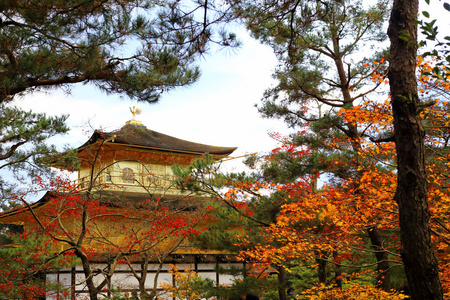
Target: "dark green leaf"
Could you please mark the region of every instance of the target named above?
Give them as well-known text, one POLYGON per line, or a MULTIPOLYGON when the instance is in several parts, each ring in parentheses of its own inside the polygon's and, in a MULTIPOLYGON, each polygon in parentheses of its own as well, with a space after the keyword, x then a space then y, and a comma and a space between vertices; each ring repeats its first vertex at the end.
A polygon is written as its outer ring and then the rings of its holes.
POLYGON ((450 4, 446 3, 443 4, 443 5, 446 10, 449 11, 450 11, 450 4))
POLYGON ((441 74, 440 73, 440 69, 438 67, 434 67, 433 70, 433 72, 437 75, 441 74))
POLYGON ((400 39, 404 41, 408 41, 409 40, 411 36, 409 32, 407 30, 403 30, 401 34, 399 36, 400 39))

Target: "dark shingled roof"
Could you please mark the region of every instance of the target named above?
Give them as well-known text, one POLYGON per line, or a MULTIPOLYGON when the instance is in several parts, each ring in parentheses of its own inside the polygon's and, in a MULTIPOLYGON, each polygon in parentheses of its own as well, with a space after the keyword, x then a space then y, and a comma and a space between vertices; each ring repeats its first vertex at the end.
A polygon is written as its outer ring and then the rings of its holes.
POLYGON ((234 147, 224 147, 207 145, 188 141, 180 139, 148 129, 144 126, 142 126, 127 124, 117 131, 109 132, 101 132, 100 130, 96 130, 88 141, 83 145, 80 148, 88 146, 96 142, 97 140, 110 139, 112 143, 143 147, 158 150, 167 150, 176 152, 207 153, 214 155, 228 155, 238 148, 234 147))

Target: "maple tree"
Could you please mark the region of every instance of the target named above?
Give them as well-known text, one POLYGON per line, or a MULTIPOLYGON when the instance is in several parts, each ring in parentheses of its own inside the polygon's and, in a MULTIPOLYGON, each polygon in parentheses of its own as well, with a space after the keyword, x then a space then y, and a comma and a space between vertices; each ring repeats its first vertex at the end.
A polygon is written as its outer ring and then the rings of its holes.
POLYGON ((174 275, 175 285, 164 283, 160 285, 168 295, 170 297, 182 299, 191 300, 209 299, 212 297, 206 292, 200 292, 201 288, 202 289, 208 290, 202 286, 208 285, 210 290, 214 285, 213 281, 209 279, 203 279, 196 274, 193 270, 187 269, 182 272, 175 266, 171 264, 171 269, 169 272, 174 275))
MULTIPOLYGON (((225 205, 212 207, 219 221, 210 230, 203 233, 198 238, 204 247, 218 249, 223 249, 233 252, 241 252, 241 259, 250 264, 251 268, 245 271, 247 275, 260 276, 264 280, 269 273, 276 270, 277 284, 272 286, 277 290, 279 299, 286 299, 287 282, 285 277, 286 269, 292 266, 291 258, 301 256, 298 252, 285 248, 292 256, 283 257, 268 249, 281 249, 285 243, 282 238, 292 240, 289 234, 295 232, 295 225, 288 230, 275 233, 272 229, 284 207, 313 192, 313 176, 307 176, 294 184, 278 185, 274 183, 257 182, 250 177, 236 174, 226 176, 212 172, 217 167, 203 162, 196 162, 191 169, 181 170, 178 174, 187 186, 196 183, 194 189, 212 193, 221 199, 225 205), (223 194, 219 187, 223 185, 233 187, 223 194), (202 175, 207 169, 206 176, 202 175)), ((312 238, 308 243, 317 250, 315 258, 319 261, 325 260, 327 249, 319 250, 320 245, 313 246, 312 238)), ((326 271, 322 268, 318 271, 322 281, 327 282, 322 278, 326 271)), ((292 217, 294 223, 298 218, 292 217)), ((321 265, 326 268, 326 263, 321 265)))
MULTIPOLYGON (((357 167, 358 177, 342 176, 342 170, 348 166, 348 160, 343 160, 341 155, 333 155, 332 149, 346 149, 351 142, 347 137, 332 136, 317 148, 332 154, 321 156, 297 142, 314 138, 315 132, 302 131, 286 139, 277 136, 283 143, 268 156, 263 164, 263 171, 253 175, 253 179, 242 175, 225 176, 221 175, 212 176, 216 167, 199 162, 180 174, 187 186, 194 190, 206 189, 222 199, 228 208, 219 211, 217 215, 226 225, 221 227, 215 225, 216 232, 209 232, 208 244, 212 247, 223 247, 232 251, 241 251, 240 255, 244 261, 253 263, 260 268, 268 270, 281 266, 292 270, 297 264, 317 270, 319 281, 329 285, 327 264, 335 265, 335 285, 345 289, 321 288, 304 289, 298 290, 313 297, 347 297, 359 289, 359 294, 380 299, 388 299, 405 297, 391 291, 369 290, 366 285, 354 284, 365 274, 372 274, 374 264, 363 253, 389 253, 390 268, 402 265, 398 235, 398 207, 393 199, 397 185, 397 176, 395 170, 395 145, 392 141, 382 139, 393 132, 392 115, 389 101, 366 101, 349 109, 343 108, 337 114, 346 122, 358 122, 358 130, 363 133, 357 157, 360 161, 357 167), (383 235, 380 249, 367 247, 361 234, 366 231, 369 235, 374 223, 391 237, 383 235), (331 181, 317 190, 317 172, 311 172, 314 160, 326 174, 331 181), (243 231, 226 232, 224 228, 230 228, 231 223, 236 228, 243 227, 243 231), (234 187, 226 193, 222 193, 219 187, 223 184, 234 187), (254 178, 275 180, 279 183, 256 182, 254 178), (359 275, 354 271, 359 269, 365 270, 359 275), (338 177, 334 179, 329 174, 334 174, 338 177), (289 183, 290 178, 294 178, 294 183, 289 183), (299 167, 303 167, 303 172, 299 172, 299 167)), ((444 211, 448 200, 448 119, 447 114, 448 102, 436 98, 435 105, 424 108, 421 114, 427 129, 426 143, 427 151, 428 191, 431 203, 433 244, 439 250, 440 270, 444 285, 444 292, 448 294, 448 276, 446 270, 448 251, 448 228, 444 211)), ((385 273, 379 272, 368 277, 375 276, 374 284, 379 287, 385 273)), ((419 57, 418 62, 420 69, 429 70, 430 66, 419 57)), ((374 73, 372 80, 385 82, 378 73, 374 73)), ((424 84, 429 77, 423 76, 419 78, 424 84)), ((372 63, 374 68, 385 60, 372 63)), ((444 81, 437 86, 446 86, 444 81)))
MULTIPOLYGON (((345 238, 344 232, 351 233, 347 229, 361 231, 373 222, 374 218, 380 218, 376 223, 383 227, 395 229, 397 221, 397 208, 392 199, 395 193, 396 183, 396 173, 379 167, 383 160, 387 163, 395 162, 395 151, 393 142, 380 144, 367 140, 362 145, 362 152, 359 156, 372 158, 372 167, 360 166, 361 178, 356 186, 350 179, 339 186, 330 186, 320 192, 320 196, 313 194, 309 197, 316 200, 306 202, 305 196, 300 197, 299 202, 284 206, 277 222, 267 235, 285 242, 283 247, 262 247, 251 252, 253 258, 268 258, 279 257, 288 260, 300 253, 299 257, 307 257, 308 250, 312 253, 310 241, 314 235, 310 232, 305 240, 300 240, 302 236, 294 226, 302 220, 309 221, 309 218, 314 218, 314 214, 308 214, 311 210, 322 219, 329 220, 330 224, 338 227, 338 229, 331 244, 325 243, 319 239, 316 244, 320 248, 332 247, 339 247, 342 255, 347 247, 351 245, 351 249, 362 248, 357 243, 359 235, 352 235, 351 239, 345 238), (344 231, 339 238, 338 231, 344 231), (300 251, 306 249, 307 254, 300 251)), ((427 160, 427 165, 429 194, 433 195, 432 206, 432 217, 446 219, 445 215, 440 215, 442 211, 435 211, 434 206, 441 208, 446 205, 448 195, 446 179, 448 172, 448 147, 446 143, 448 128, 445 113, 448 103, 436 100, 437 104, 424 110, 421 114, 427 125, 427 148, 430 153, 427 160)), ((362 131, 370 132, 371 130, 392 132, 392 118, 388 101, 383 103, 366 103, 349 110, 342 110, 341 114, 346 119, 357 119, 362 131)), ((448 227, 442 222, 432 220, 432 225, 442 233, 448 227)), ((330 231, 326 233, 327 240, 334 237, 330 231)), ((389 251, 397 252, 399 248, 398 244, 389 251)), ((386 238, 382 246, 387 250, 388 244, 386 238)), ((441 258, 447 255, 441 248, 441 258)), ((294 145, 288 145, 287 149, 294 149, 294 145)), ((302 156, 304 151, 299 151, 302 156)), ((306 188, 302 187, 301 192, 306 188)))
MULTIPOLYGON (((209 278, 203 278, 191 269, 181 270, 172 264, 169 272, 173 274, 175 282, 175 284, 162 283, 160 286, 165 291, 164 295, 171 297, 177 297, 181 299, 191 299, 234 300, 241 299, 247 295, 252 295, 261 294, 261 291, 269 291, 273 284, 269 278, 259 278, 247 276, 243 278, 242 273, 234 278, 231 284, 218 284, 209 278)), ((240 274, 241 270, 238 271, 240 274)))
MULTIPOLYGON (((56 146, 47 144, 47 140, 51 137, 67 133, 69 129, 65 124, 66 116, 57 117, 49 116, 43 113, 37 114, 12 106, 7 106, 3 104, 0 108, 0 168, 2 171, 0 178, 0 193, 1 195, 0 206, 1 211, 7 211, 15 208, 21 205, 19 199, 27 194, 31 179, 39 174, 42 176, 51 176, 56 173, 51 169, 48 163, 51 157, 61 149, 57 149, 56 146)), ((0 232, 0 245, 10 244, 13 242, 8 234, 13 233, 19 234, 22 230, 22 226, 18 225, 5 225, 1 224, 0 228, 4 229, 0 232)), ((72 155, 67 150, 67 156, 63 159, 67 162, 74 162, 72 155)), ((72 166, 76 168, 76 162, 72 166)), ((12 260, 17 259, 13 255, 12 260)), ((10 278, 7 275, 3 278, 10 278)))
MULTIPOLYGON (((375 168, 366 168, 362 170, 363 175, 356 190, 351 181, 340 187, 341 196, 337 198, 336 204, 332 206, 328 203, 326 209, 315 211, 323 218, 328 215, 335 225, 345 225, 354 230, 362 230, 373 221, 374 217, 380 219, 377 223, 385 229, 390 228, 395 229, 397 222, 397 207, 392 200, 395 193, 397 175, 392 171, 388 172, 375 166, 375 168), (344 194, 341 189, 346 187, 350 187, 344 194)), ((448 193, 446 180, 448 172, 448 147, 445 142, 448 131, 446 117, 442 118, 448 104, 437 100, 437 104, 423 111, 422 116, 428 125, 426 145, 430 154, 427 159, 428 191, 431 203, 433 232, 439 237, 448 227, 439 219, 446 220, 446 216, 439 210, 447 205, 448 193)), ((344 118, 356 118, 360 121, 360 125, 364 125, 363 120, 377 131, 384 128, 390 132, 391 123, 389 115, 389 104, 386 102, 373 105, 366 105, 343 111, 344 118), (363 110, 377 106, 377 112, 363 110), (374 121, 386 119, 381 124, 374 121)), ((284 214, 288 215, 277 223, 277 231, 270 232, 270 236, 283 237, 292 242, 292 226, 285 221, 296 223, 307 215, 307 207, 302 205, 304 201, 304 196, 301 204, 297 203, 285 207, 287 211, 282 211, 279 218, 284 214)), ((393 161, 394 146, 392 142, 381 144, 363 144, 364 155, 372 158, 377 157, 379 165, 383 156, 389 162, 393 161)), ((324 196, 323 190, 320 197, 315 198, 318 203, 328 200, 335 198, 336 191, 330 190, 324 196)), ((344 235, 339 242, 334 241, 335 245, 352 245, 353 250, 358 246, 355 242, 359 236, 355 235, 351 240, 354 244, 343 240, 344 235)), ((283 253, 283 249, 276 249, 280 255, 294 255, 293 246, 289 245, 283 253)), ((435 248, 440 249, 440 257, 444 263, 447 255, 442 243, 438 247, 434 241, 435 248)), ((382 245, 386 250, 389 246, 386 239, 382 245)), ((389 251, 397 252, 400 246, 397 245, 389 251)), ((265 257, 273 257, 273 250, 267 253, 265 257)), ((254 254, 254 258, 260 256, 262 250, 254 254)), ((445 293, 448 294, 448 289, 445 285, 445 293)), ((448 277, 442 276, 444 282, 448 277)), ((443 265, 441 271, 446 270, 443 265)), ((330 232, 326 236, 330 238, 330 232)), ((368 127, 363 130, 370 130, 368 127)))
MULTIPOLYGON (((244 20, 256 38, 270 45, 279 56, 280 66, 275 74, 280 84, 266 92, 261 110, 267 117, 283 117, 292 127, 311 122, 317 123, 310 128, 330 129, 330 137, 338 139, 340 134, 350 138, 348 146, 334 151, 344 151, 353 163, 354 169, 352 176, 361 177, 360 165, 365 163, 358 157, 364 132, 358 132, 358 120, 349 122, 337 117, 332 109, 320 119, 313 113, 311 102, 315 101, 330 107, 349 109, 374 90, 365 81, 366 77, 358 69, 357 58, 344 69, 346 58, 350 59, 349 53, 363 49, 358 47, 359 34, 378 34, 381 39, 383 35, 379 28, 384 20, 382 12, 391 12, 389 35, 391 46, 389 57, 389 77, 396 80, 390 82, 394 125, 391 132, 377 141, 395 141, 397 153, 398 183, 395 196, 400 207, 399 211, 402 236, 402 252, 409 283, 413 296, 419 299, 435 296, 441 299, 437 265, 431 245, 428 222, 429 214, 427 206, 426 176, 424 165, 424 134, 418 112, 425 104, 419 102, 416 85, 415 62, 417 47, 417 1, 395 1, 392 9, 386 4, 367 10, 366 24, 359 19, 366 11, 358 9, 358 4, 350 1, 308 3, 289 1, 278 6, 269 1, 256 4, 244 1, 235 1, 237 12, 244 20), (426 254, 421 256, 418 264, 413 263, 422 252, 426 254), (424 286, 426 282, 430 282, 429 286, 424 286)), ((383 253, 377 224, 372 225, 368 234, 376 251, 380 272, 389 273, 387 253, 383 253)), ((321 115, 322 105, 315 110, 321 115)), ((424 25, 433 31, 433 24, 424 25)), ((384 78, 379 76, 378 84, 382 83, 384 78)), ((377 40, 374 36, 368 39, 373 42, 377 40)), ((387 279, 383 285, 387 290, 388 286, 387 279)), ((302 172, 304 168, 298 168, 297 172, 302 172)))
MULTIPOLYGON (((372 42, 378 48, 387 38, 382 29, 387 20, 390 7, 387 2, 379 1, 366 7, 354 1, 306 2, 289 1, 278 6, 269 1, 256 4, 251 1, 233 1, 239 16, 248 26, 255 38, 272 47, 280 63, 273 76, 279 81, 276 86, 266 90, 262 102, 258 107, 264 117, 283 119, 292 128, 306 126, 315 134, 297 134, 295 143, 309 148, 312 154, 302 160, 288 159, 281 164, 287 169, 281 170, 277 161, 273 163, 273 168, 265 168, 265 175, 286 177, 281 180, 295 180, 296 176, 321 172, 325 170, 333 173, 337 181, 353 177, 361 177, 357 168, 364 163, 364 158, 359 158, 358 154, 361 147, 360 141, 365 133, 358 131, 358 123, 354 120, 345 120, 335 112, 341 108, 350 109, 365 99, 372 97, 378 91, 383 91, 386 64, 378 63, 375 68, 379 75, 380 80, 372 81, 372 70, 364 66, 369 61, 382 61, 387 54, 386 50, 366 51, 372 42), (338 147, 333 145, 340 140, 347 140, 338 147), (360 57, 363 52, 370 53, 371 57, 360 57), (339 160, 341 168, 333 161, 339 160), (328 162, 333 162, 334 167, 329 167, 328 162)), ((388 273, 390 272, 387 255, 379 252, 377 256, 380 272, 385 273, 383 285, 387 291, 389 287, 388 273)), ((368 235, 373 246, 381 250, 379 228, 374 223, 368 235)))
MULTIPOLYGON (((240 252, 242 259, 269 270, 276 270, 278 277, 278 294, 280 299, 286 299, 286 285, 285 270, 291 270, 294 263, 317 271, 318 281, 325 284, 302 291, 311 298, 348 297, 355 294, 382 299, 402 298, 389 290, 390 270, 397 265, 405 263, 412 294, 416 299, 427 299, 431 293, 440 299, 437 272, 441 275, 445 294, 448 295, 448 267, 449 223, 445 214, 449 197, 447 192, 448 160, 448 103, 444 101, 423 104, 418 102, 418 96, 414 88, 402 97, 393 89, 393 115, 388 102, 374 102, 368 94, 386 84, 385 61, 381 54, 375 54, 376 60, 364 60, 349 64, 345 57, 357 49, 357 43, 346 44, 345 34, 356 35, 355 41, 364 38, 359 33, 371 33, 374 41, 381 41, 386 37, 378 31, 389 9, 381 4, 368 11, 347 1, 311 3, 286 2, 282 7, 265 2, 257 8, 252 2, 238 1, 235 4, 241 17, 246 19, 255 36, 273 47, 282 63, 276 73, 280 85, 267 91, 260 110, 268 117, 283 117, 292 126, 306 126, 305 130, 290 137, 262 163, 262 171, 251 178, 243 175, 213 176, 213 168, 210 163, 195 166, 184 173, 184 185, 195 191, 208 192, 221 198, 228 209, 217 207, 219 217, 245 230, 243 236, 236 232, 205 233, 201 238, 215 237, 216 246, 240 252), (420 151, 400 149, 399 153, 419 154, 417 176, 421 181, 414 186, 420 188, 422 216, 425 223, 418 226, 425 236, 411 241, 420 243, 428 252, 425 268, 433 271, 433 279, 413 279, 425 272, 408 269, 419 256, 407 252, 412 248, 406 243, 412 236, 403 232, 402 247, 398 241, 398 233, 414 220, 405 217, 405 198, 399 192, 411 185, 411 180, 403 181, 402 172, 395 173, 395 169, 409 167, 400 155, 397 162, 395 145, 405 146, 412 141, 422 143, 422 136, 425 140, 420 151), (398 116, 404 113, 404 106, 417 127, 416 136, 410 137, 412 126, 398 126, 398 116), (371 281, 384 292, 359 282, 367 270, 376 279, 371 281), (318 190, 317 183, 322 173, 329 177, 329 182, 318 190), (324 25, 326 33, 313 36, 317 31, 304 29, 324 25), (434 282, 433 291, 428 293, 421 283, 434 282), (433 247, 438 250, 439 270, 432 254, 433 247), (399 209, 394 199, 399 203, 401 228, 397 226, 399 209), (375 265, 367 256, 372 252, 376 258, 375 265), (228 192, 222 193, 222 186, 233 186, 228 192), (335 77, 328 77, 330 69, 336 71, 335 77), (431 226, 428 230, 428 213, 431 217, 431 226), (371 239, 370 247, 364 235, 371 239), (334 273, 329 279, 331 265, 334 273), (391 134, 397 136, 395 144, 391 134), (397 128, 405 128, 404 134, 397 128), (426 193, 430 206, 428 210, 426 193), (363 271, 352 272, 355 268, 363 271), (305 67, 308 62, 312 68, 305 67)), ((394 53, 389 63, 395 65, 399 54, 409 53, 409 62, 415 61, 415 46, 415 30, 413 25, 407 32, 390 30, 392 42, 406 48, 394 53)), ((445 92, 448 88, 445 76, 428 62, 420 64, 422 76, 418 79, 429 85, 432 77, 434 89, 445 92)), ((410 64, 409 81, 392 82, 393 87, 417 80, 410 64)), ((95 213, 122 218, 107 207, 95 213)), ((85 198, 61 200, 87 203, 85 198)), ((136 252, 120 249, 128 258, 136 252)), ((410 24, 418 13, 410 12, 410 24)), ((399 7, 395 6, 391 14, 396 16, 399 7)), ((396 17, 390 27, 395 28, 396 17)), ((159 219, 165 220, 165 211, 159 219)), ((139 240, 138 235, 129 240, 139 240)))
POLYGON ((310 295, 309 299, 319 300, 320 299, 327 299, 358 300, 367 299, 374 300, 391 299, 396 300, 407 299, 407 296, 400 294, 391 293, 377 289, 370 285, 356 283, 352 283, 351 286, 343 290, 329 290, 323 287, 325 286, 320 286, 304 293, 306 295, 310 295))
MULTIPOLYGON (((240 180, 234 180, 234 175, 230 177, 222 175, 219 171, 220 165, 213 162, 209 156, 205 156, 207 158, 195 161, 192 165, 187 168, 179 166, 173 167, 174 174, 178 177, 177 181, 178 186, 202 194, 208 194, 221 200, 223 204, 215 202, 206 204, 215 216, 213 225, 209 226, 210 230, 203 231, 196 239, 197 241, 196 245, 205 249, 213 249, 235 253, 243 248, 239 245, 240 237, 243 233, 243 227, 245 232, 251 232, 252 236, 258 239, 257 234, 261 226, 268 226, 271 219, 275 218, 276 210, 273 206, 272 208, 269 200, 265 199, 267 204, 263 209, 263 205, 257 209, 248 202, 239 201, 243 199, 249 200, 245 191, 250 191, 254 181, 249 177, 242 174, 235 174, 240 180), (222 191, 224 186, 232 186, 233 188, 224 193, 222 191), (233 182, 237 182, 235 187, 233 182)), ((284 281, 280 280, 282 286, 277 287, 278 283, 274 285, 273 282, 269 284, 260 280, 249 283, 245 280, 242 282, 236 282, 226 290, 229 295, 238 296, 254 289, 258 286, 266 290, 269 286, 277 288, 281 293, 285 294, 284 287, 284 281)), ((242 269, 244 270, 236 270, 233 275, 238 278, 250 270, 242 269)), ((254 189, 264 188, 262 184, 254 189)))
MULTIPOLYGON (((93 161, 89 162, 91 169, 90 180, 82 182, 78 186, 63 178, 57 177, 48 182, 38 178, 36 183, 40 189, 50 190, 45 197, 45 206, 35 208, 23 200, 25 205, 23 210, 28 212, 28 222, 35 223, 41 234, 61 246, 53 255, 58 256, 71 254, 77 258, 82 268, 84 277, 82 281, 75 283, 86 285, 90 299, 97 299, 101 295, 110 295, 112 279, 119 265, 128 265, 138 281, 141 294, 150 298, 156 296, 156 284, 150 293, 144 284, 148 270, 149 260, 163 262, 166 257, 178 249, 186 238, 199 232, 195 227, 199 219, 203 214, 202 210, 192 211, 195 204, 190 200, 188 195, 178 195, 177 200, 163 194, 157 198, 152 197, 151 190, 142 188, 143 194, 140 199, 133 198, 132 202, 127 202, 126 197, 114 183, 102 183, 100 175, 112 165, 99 167, 100 152, 104 149, 100 144, 93 161), (133 269, 133 262, 144 260, 143 268, 138 270, 133 269)), ((88 161, 84 156, 84 164, 88 161)))

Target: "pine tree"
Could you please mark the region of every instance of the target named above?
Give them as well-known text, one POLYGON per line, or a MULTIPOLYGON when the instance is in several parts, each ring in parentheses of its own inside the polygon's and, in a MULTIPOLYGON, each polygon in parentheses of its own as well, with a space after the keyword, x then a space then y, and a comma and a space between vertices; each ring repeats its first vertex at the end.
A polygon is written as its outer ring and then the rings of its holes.
POLYGON ((108 93, 118 93, 137 100, 153 102, 158 100, 159 93, 176 87, 193 83, 199 77, 199 69, 193 65, 196 58, 208 49, 208 42, 215 41, 223 45, 233 45, 235 36, 223 34, 215 40, 211 27, 214 22, 214 7, 210 4, 187 5, 178 1, 130 0, 121 1, 115 0, 98 1, 94 0, 53 0, 23 1, 0 1, 0 102, 7 102, 13 99, 15 95, 29 93, 36 89, 54 87, 66 88, 75 83, 92 83, 108 93), (195 19, 195 14, 200 9, 206 10, 199 22, 195 19))
MULTIPOLYGON (((3 174, 0 178, 0 190, 2 197, 1 209, 6 210, 15 205, 20 193, 18 186, 37 176, 51 173, 50 164, 51 160, 58 152, 55 146, 47 145, 46 141, 53 136, 67 133, 69 129, 65 123, 67 116, 54 117, 48 116, 43 113, 35 113, 15 107, 0 105, 0 170, 8 170, 12 172, 3 174)), ((61 159, 74 163, 72 167, 76 167, 75 161, 71 159, 70 150, 67 155, 61 159)))
MULTIPOLYGON (((216 20, 225 16, 210 3, 144 0, 133 1, 108 0, 104 1, 90 0, 46 0, 30 1, 19 0, 15 1, 0 1, 0 103, 9 104, 18 96, 30 94, 39 89, 59 88, 68 91, 74 83, 91 83, 107 93, 115 93, 141 101, 156 102, 162 92, 195 82, 200 73, 195 64, 196 59, 207 51, 210 42, 228 46, 236 45, 234 35, 217 31, 216 20), (198 11, 203 9, 204 13, 199 18, 198 11)), ((11 107, 1 106, 0 160, 5 162, 0 168, 11 168, 18 179, 24 179, 27 170, 32 179, 43 166, 44 160, 49 161, 48 156, 56 154, 56 148, 45 145, 46 139, 56 134, 64 133, 69 130, 64 124, 66 116, 50 118, 42 114, 35 114, 11 107)), ((0 180, 2 194, 13 191, 13 181, 0 180)), ((70 160, 67 154, 63 159, 70 160)))
POLYGON ((394 134, 397 154, 398 176, 398 184, 395 199, 399 207, 400 230, 402 245, 402 257, 404 264, 412 299, 443 299, 443 293, 438 271, 438 265, 431 242, 430 219, 427 190, 427 175, 425 169, 425 152, 424 139, 425 135, 420 114, 418 113, 421 103, 418 95, 416 75, 417 37, 417 29, 418 1, 412 0, 395 0, 391 14, 388 33, 391 40, 389 72, 391 99, 394 122, 394 134))
MULTIPOLYGON (((267 90, 258 109, 264 117, 280 118, 293 128, 304 127, 294 139, 297 145, 306 147, 312 151, 312 155, 293 159, 284 153, 285 157, 271 162, 265 166, 265 175, 269 175, 272 179, 295 180, 296 176, 321 172, 329 172, 338 181, 362 176, 358 170, 365 162, 358 154, 361 150, 361 139, 385 140, 383 136, 368 136, 366 132, 360 130, 357 120, 348 121, 336 112, 340 109, 349 110, 375 94, 384 85, 385 65, 381 63, 389 53, 380 47, 387 38, 383 27, 386 23, 390 7, 388 1, 378 1, 365 8, 361 2, 349 0, 345 1, 287 1, 275 6, 271 0, 256 4, 251 1, 234 1, 236 14, 244 20, 254 36, 262 42, 271 46, 276 54, 280 63, 273 76, 279 81, 276 86, 267 90), (375 71, 381 76, 373 82, 373 70, 367 67, 367 62, 376 61, 375 71), (343 161, 342 168, 328 164, 338 158, 343 161), (348 141, 337 148, 336 141, 348 141)), ((386 252, 377 258, 384 289, 389 290, 389 266, 386 252)), ((381 249, 379 232, 376 226, 372 226, 369 235, 374 248, 381 249)))

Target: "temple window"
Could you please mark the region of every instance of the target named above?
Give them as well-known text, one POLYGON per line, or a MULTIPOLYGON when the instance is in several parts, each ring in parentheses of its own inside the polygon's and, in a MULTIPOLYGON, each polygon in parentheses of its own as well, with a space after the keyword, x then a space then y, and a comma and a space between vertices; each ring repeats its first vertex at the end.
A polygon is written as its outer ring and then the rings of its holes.
POLYGON ((134 182, 134 173, 132 169, 128 168, 124 168, 123 170, 122 168, 122 182, 124 183, 133 184, 134 182))
POLYGON ((112 181, 111 168, 107 168, 106 171, 106 180, 107 182, 111 182, 112 181))
POLYGON ((162 185, 162 180, 165 173, 165 169, 163 166, 159 165, 148 165, 145 167, 145 171, 147 174, 147 180, 149 185, 153 185, 160 186, 162 185))

